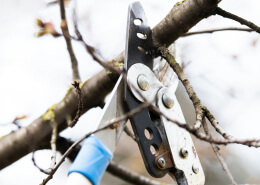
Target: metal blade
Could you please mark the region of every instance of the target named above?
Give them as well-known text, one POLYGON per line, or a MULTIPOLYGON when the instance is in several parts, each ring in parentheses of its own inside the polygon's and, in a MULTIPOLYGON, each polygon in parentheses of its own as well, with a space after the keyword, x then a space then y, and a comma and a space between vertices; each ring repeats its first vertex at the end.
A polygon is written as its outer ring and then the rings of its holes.
MULTIPOLYGON (((163 115, 165 115, 172 120, 175 120, 181 123, 186 124, 181 108, 175 95, 175 88, 166 87, 158 80, 154 74, 148 67, 143 64, 135 64, 129 69, 127 79, 132 86, 131 90, 136 99, 143 102, 143 97, 147 98, 149 101, 157 99, 156 105, 160 110, 164 114, 160 115, 160 123, 164 133, 162 136, 164 145, 166 146, 166 151, 165 149, 159 150, 159 154, 153 161, 153 163, 157 163, 157 167, 158 166, 164 169, 170 169, 169 173, 173 179, 177 181, 178 185, 203 185, 205 180, 204 173, 202 168, 194 145, 190 135, 186 130, 179 127, 174 123, 165 118, 163 115), (140 74, 144 74, 147 76, 150 88, 145 91, 139 89, 137 79, 140 74), (162 167, 160 165, 160 161, 163 161, 162 167)), ((153 131, 153 138, 157 135, 153 131)), ((178 80, 177 76, 175 76, 174 81, 178 80)), ((143 121, 138 124, 145 124, 143 121)), ((143 138, 146 142, 145 138, 143 138)))
MULTIPOLYGON (((129 7, 128 16, 127 35, 127 39, 125 53, 125 62, 124 66, 127 73, 127 77, 129 80, 129 70, 134 66, 138 64, 145 65, 151 72, 153 76, 153 74, 151 70, 153 65, 153 48, 151 30, 147 22, 143 8, 139 2, 133 2, 129 7)), ((136 137, 138 140, 138 144, 144 163, 149 174, 153 176, 158 178, 164 176, 170 170, 166 169, 164 170, 158 169, 154 162, 156 157, 155 153, 161 147, 162 139, 160 133, 157 127, 151 119, 150 113, 148 108, 146 108, 130 118, 131 124, 136 137), (145 137, 145 131, 149 132, 153 136, 150 138, 145 137)), ((128 82, 129 87, 125 83, 125 95, 126 107, 129 111, 134 109, 140 106, 141 102, 134 96, 130 89, 133 84, 128 82)), ((139 71, 141 76, 145 77, 145 71, 139 71)), ((133 82, 135 83, 137 79, 133 76, 133 82)), ((153 95, 156 97, 156 94, 153 95)))
MULTIPOLYGON (((111 94, 110 98, 106 104, 103 110, 103 114, 100 119, 98 128, 104 127, 107 123, 113 119, 118 117, 124 114, 123 97, 123 79, 121 74, 111 94)), ((123 130, 125 125, 126 121, 121 121, 119 125, 120 126, 115 129, 107 129, 103 131, 96 133, 95 136, 99 138, 113 153, 115 149, 123 130)))
MULTIPOLYGON (((204 185, 205 179, 204 173, 197 153, 191 137, 189 133, 164 117, 165 116, 161 116, 161 119, 164 125, 165 130, 172 157, 173 162, 176 169, 175 171, 171 172, 170 171, 171 175, 174 175, 178 185, 204 185)), ((181 108, 176 97, 171 89, 167 88, 161 88, 158 92, 158 99, 157 104, 159 109, 168 117, 181 123, 186 124, 181 108), (163 97, 165 94, 169 94, 174 103, 173 107, 169 108, 164 105, 163 97)))
POLYGON ((128 12, 128 19, 126 37, 125 58, 125 65, 126 72, 133 64, 138 63, 142 63, 149 67, 151 69, 152 69, 153 63, 153 57, 151 53, 153 48, 152 39, 152 32, 149 26, 143 9, 140 3, 141 2, 135 2, 131 4, 130 4, 128 12))

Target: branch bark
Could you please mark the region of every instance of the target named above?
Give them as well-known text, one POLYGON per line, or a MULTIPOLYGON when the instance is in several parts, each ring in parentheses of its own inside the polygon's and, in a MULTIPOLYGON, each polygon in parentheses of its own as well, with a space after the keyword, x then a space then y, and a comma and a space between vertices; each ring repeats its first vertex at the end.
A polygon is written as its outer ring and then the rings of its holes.
MULTIPOLYGON (((30 124, 30 125, 8 135, 0 139, 0 159, 5 159, 0 161, 0 169, 2 169, 34 150, 40 148, 40 144, 47 140, 49 142, 52 131, 50 117, 53 117, 57 124, 59 132, 67 128, 67 120, 75 117, 78 106, 77 95, 75 92, 69 91, 63 100, 48 109, 45 113, 30 124)), ((155 46, 164 45, 168 46, 180 36, 184 34, 192 27, 204 18, 205 18, 213 14, 217 6, 218 0, 186 0, 181 4, 175 5, 166 17, 152 30, 153 34, 153 39, 155 46)), ((107 74, 106 70, 103 70, 99 73, 83 83, 81 88, 83 105, 84 105, 82 112, 83 113, 92 108, 103 104, 104 98, 112 89, 119 74, 107 74)), ((116 59, 111 61, 112 65, 119 62, 123 62, 124 58, 122 54, 116 59)))
MULTIPOLYGON (((51 126, 53 119, 57 123, 59 132, 63 130, 67 127, 67 120, 75 117, 76 113, 78 109, 78 102, 77 93, 70 88, 68 91, 66 96, 58 103, 49 108, 46 112, 34 121, 28 126, 20 129, 16 132, 13 132, 5 136, 0 139, 0 158, 5 160, 0 160, 0 169, 4 168, 32 151, 36 150, 42 146, 38 146, 45 141, 49 142, 51 137, 52 131, 52 126, 51 126)), ((94 76, 90 79, 81 84, 82 97, 82 101, 84 106, 82 112, 85 112, 91 108, 96 107, 103 103, 105 97, 112 89, 115 82, 110 77, 104 69, 101 72, 94 76)))
MULTIPOLYGON (((225 161, 220 152, 220 150, 218 146, 212 143, 211 144, 212 148, 216 155, 216 156, 218 159, 223 169, 226 173, 232 184, 233 185, 237 185, 237 184, 232 175, 225 161)), ((204 118, 202 125, 203 123, 204 132, 205 130, 206 135, 211 136, 211 135, 208 128, 206 120, 204 118)))
POLYGON ((213 14, 217 6, 218 2, 217 0, 186 0, 181 3, 177 3, 168 14, 160 23, 156 25, 152 32, 153 34, 153 40, 155 47, 162 46, 162 45, 167 46, 168 46, 178 38, 187 32, 190 28, 194 26, 203 19, 213 14))

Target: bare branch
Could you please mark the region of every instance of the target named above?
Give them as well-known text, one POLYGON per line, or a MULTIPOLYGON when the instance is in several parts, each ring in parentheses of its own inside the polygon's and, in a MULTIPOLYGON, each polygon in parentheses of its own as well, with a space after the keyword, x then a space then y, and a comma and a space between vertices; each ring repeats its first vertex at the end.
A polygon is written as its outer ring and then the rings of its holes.
POLYGON ((206 142, 211 143, 222 145, 233 144, 239 144, 251 147, 256 147, 256 148, 260 147, 260 139, 239 139, 235 138, 229 139, 219 139, 213 138, 202 133, 199 133, 197 128, 193 127, 188 124, 182 123, 176 120, 174 120, 172 119, 162 112, 156 107, 152 106, 153 111, 154 111, 160 115, 164 116, 165 118, 178 126, 186 130, 192 134, 197 138, 201 140, 206 142))
MULTIPOLYGON (((100 131, 110 128, 112 128, 113 125, 114 127, 114 122, 108 125, 106 125, 106 126, 96 130, 85 135, 74 143, 64 154, 61 158, 59 162, 57 164, 51 171, 47 177, 43 181, 40 185, 44 185, 50 180, 54 177, 53 176, 60 166, 65 160, 65 159, 72 151, 72 149, 82 142, 82 141, 91 135, 100 131)), ((116 127, 115 125, 114 129, 116 127)))
POLYGON ((234 20, 240 23, 240 24, 248 26, 248 27, 257 32, 260 33, 260 27, 259 27, 253 23, 236 15, 226 11, 218 7, 217 9, 216 7, 216 11, 215 13, 224 17, 227 18, 234 20))
MULTIPOLYGON (((53 115, 58 126, 58 130, 59 132, 67 128, 68 117, 74 118, 78 109, 77 93, 74 91, 72 91, 72 87, 67 90, 65 97, 59 102, 50 107, 46 112, 41 115, 27 127, 23 127, 17 131, 9 134, 0 138, 0 158, 6 160, 0 160, 0 169, 4 168, 13 162, 19 159, 25 155, 37 149, 40 144, 45 142, 49 142, 51 138, 52 130, 51 124, 53 115)), ((96 107, 103 104, 105 96, 112 90, 114 85, 116 81, 116 77, 114 74, 112 80, 111 77, 104 69, 102 71, 85 82, 80 84, 82 95, 82 101, 84 106, 82 112, 83 113, 93 107, 96 107)))
POLYGON ((108 63, 103 61, 99 58, 97 54, 97 50, 92 46, 86 43, 81 34, 78 28, 77 19, 76 13, 74 9, 73 14, 73 19, 75 32, 77 36, 77 38, 73 37, 69 37, 75 40, 80 41, 84 46, 87 52, 91 55, 93 60, 97 62, 103 67, 111 72, 115 73, 120 74, 122 69, 118 69, 118 66, 116 67, 113 66, 113 63, 108 63))
POLYGON ((195 25, 204 18, 205 18, 213 14, 217 5, 220 2, 217 0, 186 0, 179 3, 177 3, 172 9, 169 13, 161 22, 156 25, 152 31, 153 35, 153 40, 155 47, 162 46, 168 46, 174 41, 185 33, 192 27, 195 25))
POLYGON ((203 109, 202 110, 203 106, 199 98, 194 90, 187 77, 180 66, 175 59, 173 55, 171 55, 168 49, 163 47, 159 47, 157 51, 161 52, 162 57, 165 58, 170 65, 173 69, 184 86, 188 95, 192 102, 195 109, 196 115, 196 119, 195 128, 198 129, 201 127, 202 121, 204 116, 203 109))
POLYGON ((258 139, 235 139, 228 135, 218 124, 214 117, 205 106, 202 105, 199 99, 189 81, 184 73, 182 69, 176 61, 173 55, 171 55, 168 49, 164 47, 160 47, 159 46, 158 51, 167 61, 173 69, 184 86, 188 95, 193 103, 194 108, 195 106, 196 118, 196 122, 194 127, 192 127, 187 124, 180 123, 176 120, 172 120, 161 112, 157 107, 153 107, 156 111, 157 113, 162 115, 167 119, 178 125, 180 127, 185 129, 196 136, 198 138, 204 141, 212 143, 225 145, 228 144, 235 143, 244 145, 249 146, 260 147, 260 140, 258 139), (209 136, 198 133, 198 129, 201 124, 205 116, 207 117, 212 125, 226 140, 216 139, 214 139, 209 136))
POLYGON ((205 115, 210 122, 212 126, 216 129, 216 131, 226 139, 232 139, 232 136, 226 133, 223 128, 219 125, 219 123, 215 118, 206 107, 203 108, 204 110, 205 115))
POLYGON ((135 136, 127 126, 124 127, 124 132, 131 138, 136 142, 137 142, 137 138, 135 136))
MULTIPOLYGON (((237 185, 237 184, 234 179, 230 171, 227 166, 227 165, 224 160, 220 152, 220 150, 218 146, 214 144, 211 144, 212 147, 223 169, 226 173, 228 177, 233 185, 237 185)), ((206 134, 207 135, 211 136, 210 135, 209 131, 205 118, 203 121, 203 127, 206 134)))
POLYGON ((82 93, 80 87, 79 88, 80 83, 76 81, 75 80, 73 84, 72 84, 76 89, 76 91, 78 95, 78 108, 75 118, 69 123, 67 124, 71 127, 73 127, 78 121, 82 113, 83 106, 82 97, 82 93))
POLYGON ((20 130, 21 126, 18 122, 20 120, 27 118, 27 116, 25 115, 21 116, 14 117, 16 118, 12 121, 12 125, 13 123, 16 127, 17 125, 18 130, 19 128, 20 130))
POLYGON ((254 30, 246 28, 235 28, 229 27, 231 28, 227 28, 211 29, 207 30, 199 31, 190 32, 186 33, 180 37, 194 36, 192 35, 204 34, 217 32, 226 31, 241 31, 250 32, 254 31, 254 30))
POLYGON ((53 122, 52 126, 53 128, 51 139, 51 141, 50 142, 52 151, 51 162, 49 169, 46 170, 49 172, 51 172, 55 166, 56 164, 56 158, 57 148, 56 150, 57 146, 56 148, 57 132, 58 134, 57 127, 57 123, 53 122))
POLYGON ((41 171, 43 173, 44 173, 48 175, 49 173, 49 171, 47 171, 38 166, 35 159, 35 152, 32 152, 32 161, 35 167, 41 171))
MULTIPOLYGON (((77 81, 81 81, 78 69, 78 62, 76 57, 72 46, 71 39, 69 37, 65 36, 64 37, 66 42, 68 53, 69 53, 72 65, 73 75, 73 79, 77 81)), ((60 9, 61 21, 61 27, 63 35, 70 35, 69 32, 66 17, 65 9, 64 5, 64 1, 63 0, 59 0, 60 9)))

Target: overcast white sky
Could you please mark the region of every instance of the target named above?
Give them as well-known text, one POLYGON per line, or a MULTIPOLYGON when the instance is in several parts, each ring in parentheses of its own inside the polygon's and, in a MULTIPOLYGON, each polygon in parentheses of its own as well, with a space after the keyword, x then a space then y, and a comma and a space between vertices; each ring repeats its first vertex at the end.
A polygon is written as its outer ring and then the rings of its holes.
MULTIPOLYGON (((0 121, 0 136, 17 129, 13 126, 2 126, 11 122, 16 116, 27 115, 27 119, 20 122, 24 127, 43 113, 52 105, 60 101, 64 96, 72 81, 72 75, 71 66, 65 43, 63 38, 54 38, 50 36, 46 36, 39 38, 35 37, 37 30, 35 22, 36 18, 40 18, 46 21, 52 21, 58 30, 60 22, 59 9, 57 5, 46 7, 46 1, 22 0, 1 1, 0 12, 0 93, 0 110, 1 114, 0 121)), ((243 138, 259 137, 260 83, 260 52, 259 35, 255 33, 237 32, 224 32, 183 38, 178 41, 181 50, 183 63, 192 62, 184 69, 202 101, 214 114, 224 128, 232 135, 243 138)), ((113 58, 124 49, 127 11, 130 0, 77 0, 76 4, 72 2, 67 9, 68 17, 70 17, 72 8, 76 5, 80 29, 87 42, 98 48, 106 60, 113 58)), ((39 184, 45 175, 41 174, 33 165, 31 161, 31 153, 22 159, 0 172, 0 185, 31 184, 39 184)), ((247 0, 224 0, 219 4, 222 8, 237 14, 260 25, 260 2, 256 0, 251 0, 249 4, 247 0)), ((233 145, 228 147, 233 155, 239 158, 242 164, 246 166, 250 173, 256 175, 260 173, 260 169, 256 164, 260 164, 260 150, 233 145)), ((176 1, 168 0, 161 1, 141 0, 151 27, 157 24, 170 10, 176 1)), ((80 73, 82 80, 86 80, 101 70, 100 66, 94 62, 79 42, 73 44, 79 63, 80 73)), ((87 122, 95 122, 102 110, 97 108, 92 110, 81 118, 76 128, 68 129, 63 135, 75 139, 86 133, 86 129, 94 129, 94 126, 86 128, 82 125, 87 122)), ((242 27, 233 21, 222 18, 218 16, 214 16, 200 22, 193 30, 228 27, 242 27)), ((53 180, 48 184, 52 185, 64 183, 69 163, 65 163, 53 180)), ((36 153, 39 165, 47 168, 49 166, 50 152, 42 151, 36 153)))

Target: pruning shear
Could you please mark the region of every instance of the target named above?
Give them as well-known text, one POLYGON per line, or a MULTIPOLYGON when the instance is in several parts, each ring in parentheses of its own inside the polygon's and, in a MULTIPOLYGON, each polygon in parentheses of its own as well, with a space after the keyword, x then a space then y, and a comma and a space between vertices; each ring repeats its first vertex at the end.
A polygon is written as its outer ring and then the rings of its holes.
MULTIPOLYGON (((112 92, 109 100, 105 106, 98 127, 100 128, 116 117, 123 115, 127 112, 137 108, 144 102, 148 101, 158 109, 146 108, 131 116, 130 120, 145 166, 150 175, 159 179, 168 173, 178 185, 204 185, 205 179, 204 173, 194 145, 190 135, 187 131, 179 127, 170 120, 174 120, 179 122, 185 124, 185 120, 181 108, 175 95, 175 91, 178 84, 178 80, 177 75, 173 72, 168 74, 168 84, 163 80, 159 80, 153 71, 153 52, 152 33, 150 27, 148 26, 146 17, 140 2, 135 2, 129 6, 124 66, 126 73, 126 77, 127 81, 124 81, 123 74, 119 78, 112 92)), ((104 131, 94 134, 105 146, 112 154, 115 149, 125 125, 126 121, 122 121, 116 129, 108 129, 104 131)))

